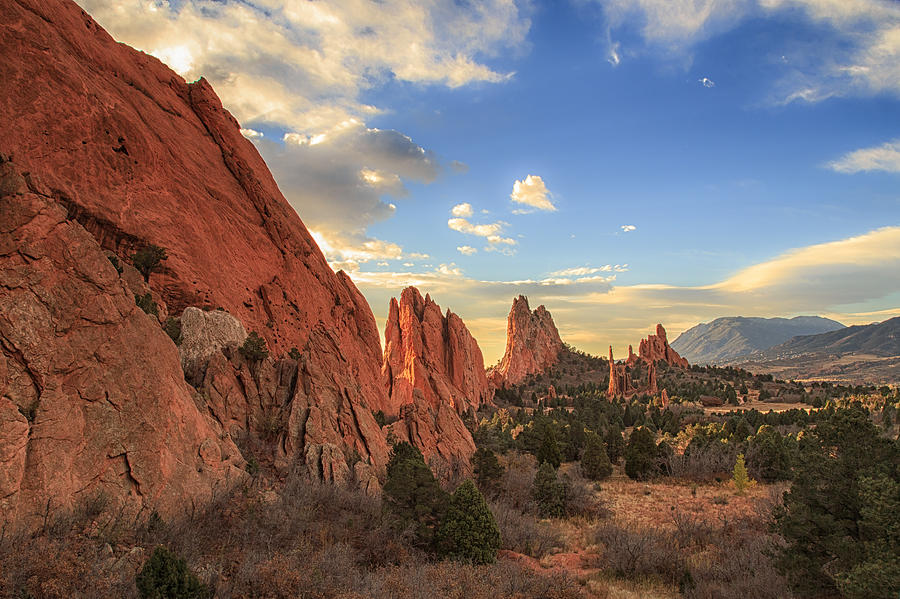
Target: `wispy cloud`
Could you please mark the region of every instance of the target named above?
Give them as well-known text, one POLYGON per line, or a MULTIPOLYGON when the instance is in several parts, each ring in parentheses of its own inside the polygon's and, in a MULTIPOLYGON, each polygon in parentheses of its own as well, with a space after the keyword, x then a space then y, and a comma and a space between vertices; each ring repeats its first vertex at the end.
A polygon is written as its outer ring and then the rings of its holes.
POLYGON ((524 180, 515 180, 510 197, 513 203, 526 206, 528 207, 514 210, 514 213, 521 214, 532 212, 536 210, 545 211, 556 211, 556 207, 551 200, 552 196, 543 180, 540 176, 529 174, 524 180))
POLYGON ((708 88, 712 88, 716 86, 715 82, 710 79, 706 77, 701 77, 703 78, 698 79, 698 81, 702 86, 708 88))
POLYGON ((885 92, 900 96, 900 3, 876 0, 594 0, 603 7, 612 28, 639 26, 646 42, 669 57, 688 55, 698 43, 729 30, 748 18, 769 18, 805 16, 809 23, 827 28, 829 36, 806 48, 798 46, 797 52, 803 52, 802 60, 784 61, 784 75, 773 84, 772 99, 774 103, 818 102, 834 96, 865 95, 885 92), (822 51, 826 42, 829 51, 822 51))
POLYGON ((623 225, 619 228, 625 233, 631 232, 636 230, 636 226, 634 225, 623 225))
POLYGON ((900 140, 894 140, 878 146, 856 150, 848 153, 836 160, 828 163, 827 167, 837 172, 850 174, 862 172, 880 171, 896 173, 900 172, 900 140))

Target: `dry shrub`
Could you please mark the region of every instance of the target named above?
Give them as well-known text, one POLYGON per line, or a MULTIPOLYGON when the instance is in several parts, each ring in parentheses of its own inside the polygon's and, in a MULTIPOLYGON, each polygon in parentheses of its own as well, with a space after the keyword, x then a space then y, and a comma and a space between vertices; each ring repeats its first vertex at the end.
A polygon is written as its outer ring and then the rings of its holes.
POLYGON ((532 494, 532 485, 537 469, 536 461, 533 455, 514 452, 502 457, 505 472, 499 483, 499 497, 510 506, 523 512, 536 513, 537 509, 532 494))
POLYGON ((771 538, 757 535, 720 535, 716 540, 715 549, 697 556, 692 562, 692 570, 694 586, 686 591, 685 596, 689 599, 787 599, 792 596, 785 579, 777 572, 768 556, 769 550, 774 542, 771 538))
POLYGON ((665 459, 664 467, 669 475, 677 478, 700 481, 709 481, 717 478, 722 479, 730 478, 737 454, 737 448, 719 443, 712 443, 706 447, 697 449, 685 454, 673 453, 669 454, 665 459))
POLYGON ((564 536, 555 523, 550 521, 539 521, 534 515, 526 514, 501 499, 496 499, 489 502, 489 506, 496 520, 501 533, 501 548, 538 558, 542 557, 555 548, 564 546, 564 536))
POLYGON ((619 576, 631 579, 657 579, 666 583, 686 587, 690 585, 690 574, 686 562, 675 541, 670 535, 652 530, 630 530, 613 523, 602 523, 595 530, 595 542, 603 545, 602 564, 619 576))

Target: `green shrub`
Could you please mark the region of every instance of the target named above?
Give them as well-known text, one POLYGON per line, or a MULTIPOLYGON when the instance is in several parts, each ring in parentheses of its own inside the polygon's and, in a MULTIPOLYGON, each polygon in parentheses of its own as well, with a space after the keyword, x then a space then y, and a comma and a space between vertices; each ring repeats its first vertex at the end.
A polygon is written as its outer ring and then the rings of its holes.
POLYGON ((213 596, 210 591, 188 568, 185 560, 163 546, 157 546, 136 577, 136 584, 141 597, 145 599, 203 599, 213 596))
POLYGON ((537 505, 540 516, 546 518, 552 517, 561 518, 566 515, 569 491, 569 485, 563 480, 558 479, 556 470, 549 462, 543 462, 538 469, 532 485, 532 495, 537 505))
POLYGON ((165 322, 163 327, 168 336, 170 337, 176 346, 180 346, 183 340, 182 333, 182 326, 180 320, 173 317, 168 317, 165 322))
POLYGON ((301 353, 300 352, 296 347, 293 347, 289 350, 288 355, 289 357, 294 360, 299 361, 301 357, 301 353))
POLYGON ((788 480, 791 476, 791 455, 790 450, 781 434, 775 429, 768 425, 762 425, 755 436, 750 439, 747 452, 747 464, 756 477, 765 482, 773 482, 779 480, 788 480))
POLYGON ((654 433, 645 427, 639 427, 632 432, 625 450, 625 472, 631 478, 637 480, 645 480, 655 475, 658 471, 657 449, 654 433))
POLYGON ((497 523, 483 496, 471 480, 465 480, 455 491, 450 499, 449 506, 437 534, 438 543, 442 553, 451 558, 476 564, 485 564, 494 562, 501 545, 501 538, 497 523))
POLYGON ((158 307, 155 301, 153 301, 151 293, 146 293, 148 294, 134 296, 136 305, 140 308, 147 314, 154 316, 158 316, 158 307))
POLYGON ((615 464, 621 459, 624 454, 625 447, 625 443, 621 429, 617 425, 613 425, 608 428, 604 439, 606 447, 607 454, 611 463, 615 464))
POLYGON ((266 359, 269 353, 265 339, 253 330, 247 337, 239 349, 240 353, 249 361, 254 362, 259 362, 266 359))
POLYGON ((542 438, 536 453, 536 457, 539 464, 544 463, 549 463, 554 469, 558 468, 562 461, 562 457, 553 430, 549 424, 544 426, 542 438))
POLYGON ((379 427, 384 427, 387 423, 387 419, 383 410, 378 410, 372 414, 374 418, 379 427))
POLYGON ((442 489, 418 449, 405 442, 393 446, 387 468, 386 482, 383 488, 383 511, 394 519, 394 524, 401 528, 412 530, 415 543, 424 548, 433 549, 436 531, 447 509, 448 503, 447 493, 442 489))
POLYGON ((604 479, 611 475, 613 470, 612 465, 607 454, 605 445, 600 437, 595 433, 591 432, 587 436, 584 450, 580 464, 582 475, 590 480, 596 481, 604 479))
POLYGON ((471 460, 478 487, 485 492, 495 490, 504 473, 504 469, 500 464, 494 452, 486 448, 478 448, 474 454, 471 460))
POLYGON ((152 244, 150 244, 137 252, 132 257, 132 265, 143 275, 145 282, 149 282, 150 274, 157 269, 167 258, 166 249, 152 244))

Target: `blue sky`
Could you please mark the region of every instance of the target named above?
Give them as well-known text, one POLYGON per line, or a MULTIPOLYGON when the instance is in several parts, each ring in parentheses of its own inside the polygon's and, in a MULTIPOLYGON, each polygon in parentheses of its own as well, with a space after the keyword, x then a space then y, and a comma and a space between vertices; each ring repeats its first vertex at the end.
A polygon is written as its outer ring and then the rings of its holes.
POLYGON ((849 323, 879 321, 900 311, 900 4, 870 0, 613 0, 530 3, 495 0, 480 3, 347 0, 339 3, 245 2, 163 2, 84 0, 80 3, 118 39, 156 55, 188 79, 207 76, 265 158, 286 196, 313 232, 334 267, 346 269, 368 297, 377 318, 383 321, 389 298, 411 283, 465 318, 491 363, 502 354, 508 305, 519 292, 549 307, 565 339, 597 354, 613 343, 618 353, 663 321, 671 335, 704 320, 726 315, 785 316, 817 312, 849 323))

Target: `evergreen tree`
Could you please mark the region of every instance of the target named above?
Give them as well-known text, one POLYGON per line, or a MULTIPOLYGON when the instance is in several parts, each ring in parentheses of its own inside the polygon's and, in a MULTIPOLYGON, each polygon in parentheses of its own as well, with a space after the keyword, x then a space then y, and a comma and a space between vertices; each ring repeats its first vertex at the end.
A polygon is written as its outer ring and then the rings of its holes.
POLYGON ((625 443, 621 428, 614 424, 608 428, 604 439, 609 460, 614 464, 618 462, 620 458, 624 455, 625 443))
POLYGON ((558 468, 562 461, 562 457, 551 425, 548 422, 544 427, 541 443, 536 453, 536 457, 539 464, 547 463, 551 464, 554 469, 558 468))
POLYGON ((496 490, 498 484, 504 473, 504 469, 500 464, 494 452, 486 448, 478 448, 474 454, 471 460, 478 487, 485 492, 496 490))
POLYGON ((411 528, 414 534, 416 543, 425 548, 433 548, 435 532, 445 513, 448 502, 447 493, 442 489, 419 451, 408 443, 403 442, 393 446, 387 469, 387 476, 383 491, 383 508, 386 513, 395 519, 395 524, 403 528, 411 528))
POLYGON ((547 518, 552 517, 561 518, 565 516, 567 508, 569 492, 569 487, 567 483, 558 479, 556 470, 549 462, 542 462, 533 480, 532 495, 538 506, 538 511, 541 517, 547 518))
POLYGON ((625 472, 630 478, 638 480, 646 480, 658 472, 657 453, 657 447, 655 441, 655 435, 648 429, 644 427, 639 427, 632 432, 625 450, 625 472))
POLYGON ((781 434, 774 428, 768 425, 762 425, 755 436, 750 439, 748 447, 747 460, 750 469, 761 481, 772 482, 780 480, 788 480, 791 475, 791 460, 790 451, 781 434))
POLYGON ((601 480, 606 478, 612 474, 613 469, 607 454, 606 448, 601 438, 595 433, 591 432, 587 436, 584 450, 580 464, 582 474, 587 478, 591 480, 601 480))
POLYGON ((259 362, 266 359, 269 353, 265 339, 256 332, 252 330, 239 348, 239 352, 249 361, 254 362, 259 362))
POLYGON ((136 577, 136 585, 142 599, 205 599, 212 596, 210 590, 189 570, 185 560, 163 546, 157 546, 136 577))
POLYGON ((785 545, 778 551, 776 563, 788 578, 798 595, 813 597, 833 595, 839 590, 849 597, 893 598, 900 587, 900 513, 898 509, 900 486, 900 450, 896 443, 880 437, 866 410, 857 404, 849 408, 836 409, 811 432, 804 434, 800 441, 791 489, 785 493, 783 505, 775 510, 775 530, 785 539, 785 545))
POLYGON ((465 480, 455 491, 450 500, 448 509, 437 533, 438 544, 443 554, 451 558, 476 564, 485 564, 494 562, 501 543, 500 532, 495 519, 483 496, 471 480, 465 480))

